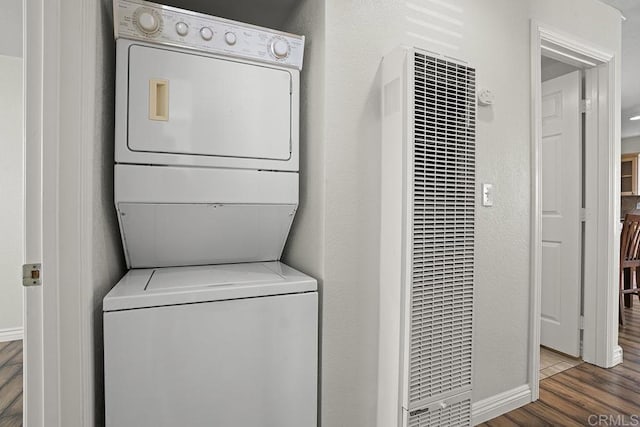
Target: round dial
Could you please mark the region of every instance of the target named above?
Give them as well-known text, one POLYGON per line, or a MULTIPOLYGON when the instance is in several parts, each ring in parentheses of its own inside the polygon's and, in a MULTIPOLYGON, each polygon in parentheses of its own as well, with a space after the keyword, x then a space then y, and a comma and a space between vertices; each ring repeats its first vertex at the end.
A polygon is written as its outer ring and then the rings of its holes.
POLYGON ((276 58, 280 59, 284 59, 289 55, 290 51, 290 47, 288 42, 284 39, 280 38, 275 38, 271 43, 271 52, 276 58))
POLYGON ((207 41, 211 40, 213 37, 213 31, 208 27, 205 27, 201 28, 200 32, 202 39, 206 40, 207 41))
POLYGON ((187 35, 189 31, 189 26, 185 23, 181 21, 177 23, 175 27, 178 34, 183 37, 187 35))
POLYGON ((225 42, 229 45, 235 45, 237 41, 237 37, 236 37, 235 33, 231 32, 226 32, 225 35, 225 42))
POLYGON ((157 11, 147 8, 138 8, 134 13, 134 22, 138 29, 144 33, 150 35, 158 32, 161 28, 162 19, 161 18, 157 11))

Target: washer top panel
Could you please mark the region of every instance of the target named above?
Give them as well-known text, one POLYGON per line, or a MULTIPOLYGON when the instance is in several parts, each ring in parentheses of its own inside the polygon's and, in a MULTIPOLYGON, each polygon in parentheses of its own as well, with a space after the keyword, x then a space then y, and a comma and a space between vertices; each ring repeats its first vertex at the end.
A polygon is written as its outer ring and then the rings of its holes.
POLYGON ((234 264, 201 266, 186 268, 163 268, 155 270, 146 286, 146 292, 163 292, 167 290, 183 290, 189 288, 214 287, 226 285, 249 285, 269 282, 276 283, 286 281, 285 277, 270 269, 261 263, 251 263, 249 264, 234 264))
POLYGON ((261 27, 140 0, 114 0, 114 29, 115 37, 159 43, 241 58, 282 65, 300 70, 302 68, 304 48, 304 37, 261 27))
POLYGON ((282 295, 316 291, 318 286, 316 280, 279 262, 264 262, 262 263, 250 263, 145 269, 134 269, 129 271, 107 295, 102 303, 104 312, 226 300, 282 295))

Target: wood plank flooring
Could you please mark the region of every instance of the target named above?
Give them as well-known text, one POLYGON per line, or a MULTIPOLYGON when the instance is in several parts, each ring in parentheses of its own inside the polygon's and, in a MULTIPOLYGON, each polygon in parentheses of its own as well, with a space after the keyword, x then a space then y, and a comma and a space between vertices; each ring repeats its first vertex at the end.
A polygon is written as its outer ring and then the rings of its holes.
POLYGON ((0 427, 13 427, 22 426, 23 398, 22 390, 23 386, 23 360, 22 341, 13 341, 9 342, 0 342, 0 427))
POLYGON ((610 369, 604 369, 585 363, 546 378, 540 382, 540 399, 525 406, 482 424, 483 427, 520 426, 552 426, 639 425, 640 415, 640 305, 636 304, 632 309, 625 309, 625 326, 619 329, 619 342, 623 349, 624 360, 622 364, 610 369), (598 419, 599 414, 606 418, 598 419))

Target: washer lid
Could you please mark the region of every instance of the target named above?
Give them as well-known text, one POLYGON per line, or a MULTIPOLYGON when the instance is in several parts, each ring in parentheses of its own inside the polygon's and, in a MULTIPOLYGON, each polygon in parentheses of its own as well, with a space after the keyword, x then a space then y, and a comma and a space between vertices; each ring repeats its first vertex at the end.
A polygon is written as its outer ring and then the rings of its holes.
POLYGON ((234 299, 279 295, 313 291, 317 290, 316 280, 297 271, 279 262, 265 262, 263 263, 252 263, 234 264, 130 270, 108 294, 103 300, 103 311, 112 311, 234 299))

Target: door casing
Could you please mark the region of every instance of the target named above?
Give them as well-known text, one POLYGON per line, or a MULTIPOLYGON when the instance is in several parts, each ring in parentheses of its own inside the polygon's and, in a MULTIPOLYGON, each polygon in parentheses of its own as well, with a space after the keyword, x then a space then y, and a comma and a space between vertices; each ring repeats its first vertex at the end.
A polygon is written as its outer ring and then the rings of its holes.
POLYGON ((620 59, 617 54, 586 43, 577 37, 556 30, 532 19, 531 24, 531 113, 532 117, 531 142, 531 284, 529 382, 532 402, 539 398, 539 349, 540 343, 542 223, 541 218, 541 64, 541 44, 546 41, 591 59, 600 64, 600 71, 586 91, 593 97, 592 109, 586 116, 585 181, 585 195, 587 215, 584 240, 584 263, 586 267, 584 289, 584 309, 583 360, 602 367, 614 366, 622 361, 622 351, 618 344, 617 318, 618 292, 617 276, 619 237, 618 233, 619 205, 616 199, 619 194, 620 152, 620 112, 619 81, 620 59))

